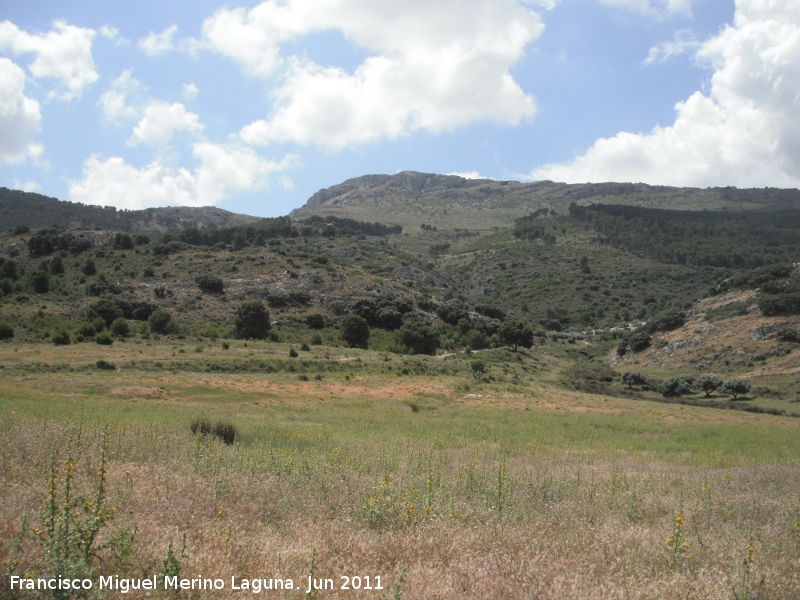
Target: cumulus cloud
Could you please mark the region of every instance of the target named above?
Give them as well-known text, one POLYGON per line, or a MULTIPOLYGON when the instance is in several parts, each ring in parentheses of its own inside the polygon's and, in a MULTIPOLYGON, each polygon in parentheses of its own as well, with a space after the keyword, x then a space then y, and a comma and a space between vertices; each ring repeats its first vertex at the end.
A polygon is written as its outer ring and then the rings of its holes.
POLYGON ((9 21, 2 21, 0 25, 0 48, 19 54, 31 53, 35 54, 35 60, 27 67, 35 78, 54 78, 60 81, 63 87, 50 93, 50 97, 69 100, 80 96, 84 88, 97 80, 99 76, 95 69, 91 51, 92 42, 97 32, 91 29, 73 26, 61 21, 54 22, 54 29, 44 34, 28 34, 9 21))
POLYGON ((248 143, 293 142, 303 144, 319 144, 332 149, 384 139, 395 139, 421 129, 439 132, 484 119, 513 125, 534 115, 535 104, 509 73, 509 69, 523 54, 525 47, 544 30, 538 15, 514 0, 471 0, 434 2, 416 0, 400 3, 378 3, 367 0, 345 0, 323 3, 307 0, 266 1, 251 9, 221 9, 203 24, 203 44, 238 62, 248 74, 261 77, 280 76, 272 97, 272 114, 243 128, 241 138, 248 143), (341 33, 348 41, 371 54, 352 73, 340 68, 321 66, 305 58, 282 57, 280 49, 283 42, 330 29, 341 33))
POLYGON ((182 97, 187 101, 191 101, 197 98, 199 91, 198 87, 193 83, 185 84, 182 87, 182 97))
POLYGON ((682 29, 675 32, 672 40, 658 44, 650 48, 644 64, 649 65, 666 62, 670 59, 688 52, 695 51, 701 46, 701 44, 690 29, 682 29))
POLYGON ((691 16, 692 0, 600 0, 601 4, 611 7, 626 10, 646 16, 661 18, 665 18, 678 15, 683 16, 691 16))
POLYGON ((215 205, 233 192, 264 189, 270 185, 270 175, 291 168, 295 163, 296 158, 289 156, 278 162, 265 159, 249 148, 203 142, 193 145, 193 153, 200 165, 193 170, 172 167, 158 158, 140 169, 130 165, 119 157, 104 158, 98 155, 92 155, 84 162, 82 179, 69 183, 69 195, 71 200, 89 204, 112 205, 119 208, 136 209, 159 206, 200 206, 215 205))
POLYGON ((153 146, 164 145, 170 141, 174 134, 182 131, 192 133, 199 133, 204 127, 199 121, 199 115, 187 111, 181 103, 169 103, 158 101, 153 101, 145 108, 144 115, 134 129, 133 134, 128 143, 133 146, 143 143, 153 146))
POLYGON ((174 38, 178 29, 177 25, 171 25, 160 33, 150 32, 148 36, 139 40, 136 45, 150 56, 156 56, 175 49, 174 38))
POLYGON ((458 176, 467 179, 493 179, 491 178, 480 175, 478 171, 470 171, 466 172, 450 172, 446 175, 454 176, 458 176))
POLYGON ((111 88, 102 94, 97 104, 101 109, 104 118, 107 122, 118 125, 127 120, 137 118, 142 112, 141 99, 144 89, 140 82, 132 74, 132 69, 127 69, 116 79, 111 83, 111 88), (129 102, 130 98, 133 98, 133 103, 129 102))
POLYGON ((42 153, 42 147, 33 141, 40 128, 41 116, 39 103, 35 100, 24 96, 25 72, 8 58, 0 58, 0 162, 14 163, 22 161, 29 157, 36 158, 42 153))
POLYGON ((565 164, 551 164, 532 170, 530 178, 574 182, 599 181, 643 181, 648 183, 687 186, 712 186, 716 185, 800 187, 800 3, 796 0, 738 0, 733 24, 701 45, 696 55, 697 60, 712 65, 714 70, 708 94, 697 91, 685 101, 677 104, 675 123, 665 127, 658 126, 644 134, 622 132, 610 138, 597 140, 586 153, 565 164))

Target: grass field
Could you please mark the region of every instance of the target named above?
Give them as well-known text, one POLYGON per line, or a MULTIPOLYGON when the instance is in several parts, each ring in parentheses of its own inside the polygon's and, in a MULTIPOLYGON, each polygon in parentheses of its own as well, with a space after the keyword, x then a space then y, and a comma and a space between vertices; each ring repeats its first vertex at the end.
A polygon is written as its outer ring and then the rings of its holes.
MULTIPOLYGON (((100 349, 97 345, 0 344, 0 534, 5 575, 80 573, 137 578, 159 574, 224 579, 224 591, 157 591, 153 597, 247 597, 231 588, 231 577, 292 579, 296 590, 262 592, 276 598, 800 598, 800 419, 649 402, 640 398, 580 393, 558 385, 558 359, 547 346, 527 353, 486 353, 494 378, 475 383, 464 368, 464 356, 414 357, 318 346, 291 362, 288 344, 233 341, 227 350, 219 343, 181 344, 165 340, 100 349), (233 446, 189 430, 193 418, 233 423, 239 433, 233 446), (342 590, 340 576, 369 578, 373 588, 379 575, 383 590, 342 590), (309 574, 316 580, 332 579, 336 589, 305 593, 309 574), (116 371, 95 368, 100 357, 116 364, 116 371), (87 560, 74 550, 90 538, 87 560)), ((5 579, 2 595, 19 598, 5 579)))

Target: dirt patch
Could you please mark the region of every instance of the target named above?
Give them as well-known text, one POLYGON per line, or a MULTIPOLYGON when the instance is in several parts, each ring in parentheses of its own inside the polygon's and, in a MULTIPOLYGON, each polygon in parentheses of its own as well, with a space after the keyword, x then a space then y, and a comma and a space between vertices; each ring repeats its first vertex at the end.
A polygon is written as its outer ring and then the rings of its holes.
POLYGON ((166 391, 158 388, 139 386, 126 386, 111 389, 109 394, 124 398, 148 398, 152 399, 157 398, 162 398, 166 396, 166 391))

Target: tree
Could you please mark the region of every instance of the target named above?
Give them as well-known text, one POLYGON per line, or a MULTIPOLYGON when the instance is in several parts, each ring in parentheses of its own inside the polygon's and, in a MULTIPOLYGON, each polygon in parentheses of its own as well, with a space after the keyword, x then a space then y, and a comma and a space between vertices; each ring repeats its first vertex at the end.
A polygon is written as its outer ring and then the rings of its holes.
POLYGON ((628 348, 635 353, 643 351, 650 346, 652 338, 647 332, 634 332, 627 338, 628 348))
POLYGON ((235 233, 233 239, 232 248, 235 252, 241 250, 247 246, 247 240, 245 235, 241 230, 235 233))
POLYGON ((65 272, 62 259, 59 255, 53 257, 50 261, 49 266, 50 273, 55 275, 62 274, 65 272))
POLYGON ((481 359, 475 359, 467 363, 467 366, 473 378, 474 379, 479 380, 485 374, 487 370, 487 366, 481 359))
POLYGON ((399 341, 415 354, 421 354, 434 355, 439 346, 440 340, 438 332, 431 326, 417 321, 412 321, 403 325, 399 332, 399 341))
POLYGON ((17 269, 17 263, 13 260, 9 259, 4 261, 0 267, 0 277, 10 279, 16 281, 19 277, 17 269))
POLYGON ((52 338, 54 345, 70 345, 71 341, 69 333, 65 330, 60 330, 54 334, 52 338))
POLYGON ((306 317, 306 324, 308 328, 313 329, 323 329, 325 326, 325 320, 323 316, 319 314, 311 314, 306 317))
POLYGON ((270 320, 270 314, 261 301, 253 300, 244 302, 236 308, 235 317, 235 326, 237 337, 244 339, 265 339, 269 333, 271 327, 270 320))
POLYGON ((686 377, 681 376, 672 378, 665 381, 659 386, 658 391, 665 397, 679 397, 688 394, 692 392, 692 380, 686 377))
POLYGON ((10 339, 14 337, 14 328, 8 323, 0 320, 0 339, 10 339))
POLYGON ((739 395, 748 394, 751 390, 751 386, 748 382, 738 379, 733 379, 731 380, 725 381, 719 389, 722 394, 732 395, 734 400, 737 400, 739 395))
POLYGON ((626 385, 627 385, 630 390, 635 385, 646 385, 648 382, 647 378, 641 373, 627 372, 622 373, 621 382, 626 385))
POLYGON ((707 398, 713 392, 723 385, 723 380, 717 376, 701 376, 696 382, 696 386, 704 392, 707 398))
POLYGON ((519 346, 526 348, 530 348, 533 344, 533 332, 525 322, 517 320, 514 320, 503 323, 498 330, 498 335, 502 343, 511 346, 513 351, 516 351, 519 346))
POLYGON ((148 318, 148 324, 150 331, 154 333, 165 334, 170 333, 175 327, 170 314, 164 310, 155 310, 148 318))
POLYGON ((366 349, 370 335, 369 327, 366 319, 360 316, 351 314, 347 316, 342 320, 340 338, 344 341, 351 347, 358 347, 366 349))

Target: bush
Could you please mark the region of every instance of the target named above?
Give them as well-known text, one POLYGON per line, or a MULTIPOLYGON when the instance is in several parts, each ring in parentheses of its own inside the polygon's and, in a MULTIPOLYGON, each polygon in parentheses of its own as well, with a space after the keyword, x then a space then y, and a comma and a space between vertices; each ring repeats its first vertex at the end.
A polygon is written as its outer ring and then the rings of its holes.
POLYGON ((214 428, 214 435, 223 441, 226 445, 231 445, 234 443, 238 433, 236 428, 231 422, 218 422, 214 428))
POLYGON ((224 292, 224 284, 221 278, 211 275, 205 275, 203 276, 198 276, 195 281, 199 288, 201 290, 208 293, 220 294, 224 292))
POLYGON ((310 341, 311 345, 322 345, 323 341, 321 335, 319 334, 314 334, 311 339, 310 341))
POLYGON ((10 339, 14 337, 14 329, 9 323, 5 322, 0 322, 0 339, 10 339))
POLYGON ((152 313, 148 319, 148 325, 152 333, 166 334, 170 333, 175 330, 176 326, 172 319, 170 313, 164 310, 157 310, 152 313))
POLYGON ((306 324, 308 328, 317 330, 325 328, 325 321, 323 316, 319 314, 311 314, 306 317, 306 324))
POLYGON ((298 353, 297 352, 294 348, 290 348, 289 355, 290 358, 296 358, 298 357, 298 353))
POLYGON ((123 311, 116 303, 109 299, 105 298, 101 298, 89 306, 88 313, 90 317, 100 317, 104 321, 105 327, 110 327, 113 322, 119 318, 123 317, 123 311))
POLYGON ((128 321, 121 316, 113 321, 110 327, 110 331, 115 337, 124 338, 128 336, 130 332, 130 327, 128 321))
POLYGON ((82 273, 87 276, 91 276, 95 275, 97 271, 95 263, 92 259, 87 259, 84 263, 82 269, 82 273))
POLYGON ((19 277, 17 269, 17 263, 13 260, 8 260, 4 261, 2 265, 0 265, 0 277, 9 279, 15 282, 19 277))
POLYGON ((370 335, 369 328, 367 322, 363 317, 356 315, 348 315, 342 320, 341 327, 340 338, 344 341, 351 347, 357 347, 366 349, 370 335))
POLYGON ((647 333, 642 331, 633 333, 627 339, 628 348, 635 353, 643 351, 651 345, 652 337, 647 333))
POLYGON ((795 329, 789 327, 785 327, 777 332, 777 338, 779 341, 793 343, 800 343, 800 333, 795 329))
POLYGON ((96 334, 95 338, 95 342, 100 345, 113 345, 113 339, 108 331, 102 331, 96 334))
POLYGON ((310 351, 310 349, 309 345, 305 342, 303 342, 300 347, 300 350, 303 351, 310 351))
POLYGON ((65 272, 62 259, 60 256, 54 256, 50 261, 49 267, 50 273, 55 275, 62 274, 65 272))
POLYGON ((190 429, 193 434, 200 434, 204 436, 207 435, 213 431, 213 427, 211 423, 207 418, 203 417, 204 418, 197 418, 193 419, 190 425, 190 429))
POLYGON ((487 366, 481 359, 476 359, 468 362, 467 366, 473 378, 473 379, 480 380, 487 370, 487 366))
POLYGON ((263 339, 267 337, 271 328, 269 311, 265 307, 262 301, 245 301, 235 310, 235 326, 237 338, 245 339, 263 339))
POLYGON ((414 320, 403 325, 398 336, 400 343, 407 347, 411 353, 418 354, 435 355, 436 351, 440 344, 440 337, 437 331, 429 325, 414 320))
POLYGON ((47 293, 49 290, 49 274, 42 270, 37 270, 30 274, 30 286, 36 293, 41 294, 47 293))
POLYGON ((101 359, 96 362, 96 368, 100 370, 116 370, 116 364, 101 359))
POLYGON ((673 309, 658 314, 651 318, 644 327, 643 331, 651 333, 658 332, 668 332, 679 328, 684 325, 686 317, 682 311, 673 309))
POLYGON ((53 335, 52 340, 54 344, 58 346, 61 345, 69 345, 71 342, 71 340, 68 332, 64 330, 60 330, 53 335))
POLYGON ((526 348, 530 348, 533 344, 533 331, 527 324, 522 321, 515 320, 506 322, 498 329, 498 334, 502 343, 511 346, 513 351, 516 351, 519 346, 526 348))

